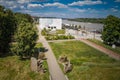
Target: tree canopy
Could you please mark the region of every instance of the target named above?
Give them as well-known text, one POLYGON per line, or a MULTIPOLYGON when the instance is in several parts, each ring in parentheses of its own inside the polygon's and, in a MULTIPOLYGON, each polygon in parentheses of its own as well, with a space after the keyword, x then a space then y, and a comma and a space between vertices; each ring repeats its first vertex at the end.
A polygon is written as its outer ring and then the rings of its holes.
POLYGON ((20 57, 30 56, 31 54, 32 52, 33 54, 34 49, 33 51, 37 38, 37 31, 35 25, 33 24, 33 20, 31 16, 28 14, 19 13, 15 13, 10 10, 5 8, 2 6, 0 6, 0 55, 4 55, 6 53, 13 53, 11 54, 17 53, 15 54, 22 56, 20 57))
POLYGON ((28 14, 18 13, 19 12, 15 13, 15 17, 17 21, 17 24, 20 24, 22 20, 23 21, 26 21, 30 23, 33 23, 33 21, 32 17, 28 14))
POLYGON ((16 22, 14 14, 11 10, 7 9, 6 9, 2 6, 0 6, 0 51, 1 55, 4 54, 9 51, 9 43, 11 42, 12 36, 13 35, 14 35, 15 28, 16 24, 16 22))
POLYGON ((115 44, 120 44, 120 18, 110 15, 105 19, 104 26, 104 28, 102 34, 102 38, 104 42, 105 43, 110 45, 115 44))
POLYGON ((22 57, 28 57, 34 52, 34 48, 36 41, 37 37, 37 33, 35 32, 37 32, 35 27, 32 27, 34 26, 30 23, 26 22, 21 22, 18 26, 15 36, 15 39, 17 43, 16 46, 17 51, 16 51, 18 55, 20 55, 22 57))

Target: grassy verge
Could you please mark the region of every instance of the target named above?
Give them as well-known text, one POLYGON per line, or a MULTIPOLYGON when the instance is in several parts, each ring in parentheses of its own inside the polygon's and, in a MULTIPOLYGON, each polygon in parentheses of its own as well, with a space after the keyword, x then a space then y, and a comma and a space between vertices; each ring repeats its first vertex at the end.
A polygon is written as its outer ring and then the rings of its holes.
POLYGON ((51 43, 48 44, 50 44, 53 51, 57 59, 58 59, 60 55, 65 55, 70 59, 72 64, 73 64, 73 68, 72 72, 68 73, 67 74, 67 75, 69 79, 70 80, 119 80, 120 78, 119 73, 120 75, 120 62, 113 59, 109 57, 103 53, 83 43, 79 41, 70 41, 68 42, 51 43))
POLYGON ((0 58, 0 80, 48 80, 49 78, 48 77, 48 73, 42 74, 34 72, 33 73, 30 69, 30 60, 26 60, 24 61, 20 60, 18 56, 8 56, 10 57, 0 58))
POLYGON ((102 46, 115 52, 119 54, 120 54, 120 45, 118 48, 118 45, 115 49, 108 45, 107 45, 100 41, 95 39, 87 39, 90 41, 102 46))

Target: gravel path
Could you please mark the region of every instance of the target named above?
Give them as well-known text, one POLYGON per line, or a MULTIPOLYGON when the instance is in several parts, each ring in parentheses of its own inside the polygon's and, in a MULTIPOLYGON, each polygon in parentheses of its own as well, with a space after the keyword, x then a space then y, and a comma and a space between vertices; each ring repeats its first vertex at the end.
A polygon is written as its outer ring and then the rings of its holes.
POLYGON ((120 55, 119 54, 112 51, 108 49, 96 44, 85 39, 81 39, 79 40, 94 48, 104 53, 113 58, 117 60, 120 60, 120 55))
POLYGON ((66 80, 65 76, 62 71, 58 64, 54 55, 48 43, 43 36, 42 36, 40 40, 45 48, 49 50, 45 53, 46 56, 49 69, 49 70, 52 80, 66 80))
POLYGON ((56 59, 51 49, 51 48, 46 40, 43 36, 41 36, 40 32, 41 32, 39 28, 38 27, 39 33, 39 38, 38 42, 42 42, 43 46, 44 48, 45 46, 45 49, 49 50, 45 53, 45 57, 46 56, 49 69, 51 80, 66 80, 66 78, 61 69, 59 66, 59 64, 58 64, 56 59))

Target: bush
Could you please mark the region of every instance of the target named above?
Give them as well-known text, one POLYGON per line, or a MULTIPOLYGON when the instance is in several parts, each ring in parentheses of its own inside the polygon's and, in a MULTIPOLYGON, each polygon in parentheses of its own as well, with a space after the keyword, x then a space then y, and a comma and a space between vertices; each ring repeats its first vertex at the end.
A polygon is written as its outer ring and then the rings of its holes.
POLYGON ((37 43, 35 46, 35 48, 38 48, 42 47, 42 43, 37 43))
POLYGON ((44 28, 41 33, 44 37, 45 36, 47 35, 47 30, 44 28))
POLYGON ((74 39, 74 36, 69 35, 68 38, 69 39, 74 39))
POLYGON ((57 40, 70 39, 74 39, 74 37, 70 35, 66 36, 67 35, 55 35, 53 36, 46 36, 45 38, 48 40, 57 40))
POLYGON ((52 30, 44 28, 41 33, 43 36, 48 36, 52 34, 48 34, 50 33, 48 32, 52 30))

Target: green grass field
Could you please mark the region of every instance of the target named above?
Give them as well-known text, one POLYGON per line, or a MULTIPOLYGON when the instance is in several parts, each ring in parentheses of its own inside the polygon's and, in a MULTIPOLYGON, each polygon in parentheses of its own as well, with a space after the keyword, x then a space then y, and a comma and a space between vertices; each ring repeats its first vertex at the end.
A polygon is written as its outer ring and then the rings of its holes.
POLYGON ((107 45, 98 40, 94 39, 87 39, 90 41, 102 46, 115 52, 119 54, 120 54, 120 45, 118 48, 118 45, 115 49, 113 48, 112 47, 112 46, 107 45))
MULTIPOLYGON (((21 59, 17 56, 10 56, 8 57, 0 58, 0 80, 49 80, 48 72, 44 74, 36 73, 37 72, 32 72, 30 69, 30 60, 24 60, 26 61, 19 60, 21 59)), ((44 64, 46 64, 45 62, 44 64)))
POLYGON ((48 43, 50 44, 53 51, 57 59, 58 59, 60 55, 64 55, 68 56, 68 59, 70 59, 72 64, 73 64, 73 68, 72 72, 68 73, 67 74, 67 75, 69 79, 70 80, 120 80, 120 61, 117 61, 109 57, 103 53, 83 43, 79 41, 71 41, 67 42, 61 42, 48 43))

